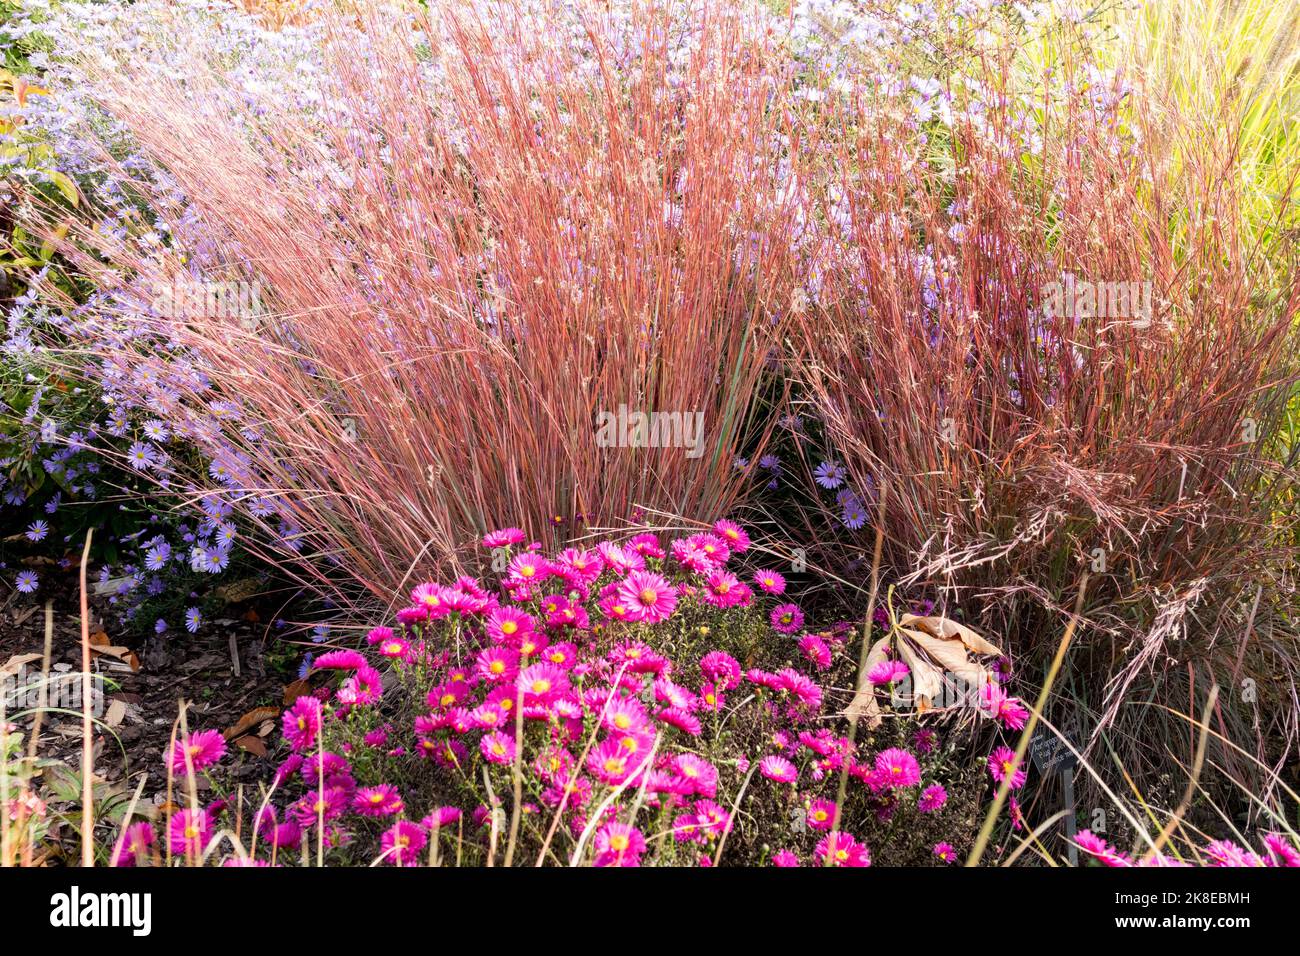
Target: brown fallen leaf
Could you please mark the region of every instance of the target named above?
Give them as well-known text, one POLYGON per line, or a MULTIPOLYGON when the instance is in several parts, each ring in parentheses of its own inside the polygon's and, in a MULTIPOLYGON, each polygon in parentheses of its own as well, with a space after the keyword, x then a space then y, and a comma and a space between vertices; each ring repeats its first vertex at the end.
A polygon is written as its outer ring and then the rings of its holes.
POLYGON ((139 671, 139 661, 135 653, 126 647, 106 645, 94 645, 92 636, 92 645, 90 649, 93 655, 97 656, 102 655, 112 657, 128 665, 133 672, 139 671))
POLYGON ((300 697, 311 693, 311 686, 309 682, 305 680, 295 680, 284 687, 283 696, 283 703, 286 708, 291 705, 300 697))
POLYGON ((246 734, 253 728, 265 721, 277 719, 280 715, 280 710, 273 707, 262 707, 253 709, 240 717, 238 721, 223 733, 225 740, 231 741, 246 734))
POLYGON ((127 713, 127 706, 125 702, 119 699, 113 699, 110 704, 104 716, 104 723, 111 728, 116 728, 121 725, 127 713))
POLYGON ((228 604, 238 603, 257 595, 263 590, 263 584, 258 578, 248 577, 223 586, 216 591, 217 595, 228 604))
POLYGON ((0 676, 11 676, 17 674, 25 665, 42 659, 42 655, 37 653, 22 654, 14 655, 8 659, 4 665, 0 667, 0 676))
POLYGON ((254 755, 260 757, 266 757, 268 752, 266 745, 259 737, 246 735, 235 739, 234 743, 241 749, 254 755))

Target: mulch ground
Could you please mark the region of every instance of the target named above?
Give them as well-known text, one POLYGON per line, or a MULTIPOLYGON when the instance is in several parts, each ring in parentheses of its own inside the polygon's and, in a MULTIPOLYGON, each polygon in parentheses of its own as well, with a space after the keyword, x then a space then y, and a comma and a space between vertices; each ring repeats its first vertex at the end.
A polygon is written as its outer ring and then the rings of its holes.
MULTIPOLYGON (((167 800, 165 757, 182 700, 188 703, 187 718, 189 729, 219 729, 228 735, 229 756, 223 763, 233 780, 256 786, 256 780, 267 780, 273 765, 266 753, 278 733, 278 722, 269 715, 285 706, 287 676, 271 655, 287 650, 260 620, 255 608, 235 604, 224 615, 205 622, 195 635, 184 631, 144 639, 129 637, 112 623, 112 615, 101 600, 91 600, 91 641, 104 649, 94 653, 91 669, 104 677, 102 701, 95 702, 95 776, 104 794, 133 793, 144 774, 143 803, 157 807, 167 800)), ((79 603, 75 572, 63 578, 45 573, 40 594, 0 604, 0 684, 11 698, 4 703, 10 721, 18 723, 28 742, 37 715, 14 718, 14 694, 19 684, 39 684, 45 640, 45 600, 52 600, 53 618, 49 685, 54 695, 73 693, 80 680, 81 650, 79 603)), ((41 718, 38 756, 79 769, 82 749, 82 723, 79 714, 47 710, 41 718)), ((77 710, 77 699, 58 698, 77 710)))

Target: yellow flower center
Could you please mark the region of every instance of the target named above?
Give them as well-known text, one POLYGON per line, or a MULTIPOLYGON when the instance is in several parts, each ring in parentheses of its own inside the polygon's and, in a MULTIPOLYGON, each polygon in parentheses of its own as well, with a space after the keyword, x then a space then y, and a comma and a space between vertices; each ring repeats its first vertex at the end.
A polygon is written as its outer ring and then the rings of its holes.
POLYGON ((516 622, 512 620, 506 620, 501 625, 501 630, 503 634, 510 635, 514 634, 518 630, 518 626, 516 622))

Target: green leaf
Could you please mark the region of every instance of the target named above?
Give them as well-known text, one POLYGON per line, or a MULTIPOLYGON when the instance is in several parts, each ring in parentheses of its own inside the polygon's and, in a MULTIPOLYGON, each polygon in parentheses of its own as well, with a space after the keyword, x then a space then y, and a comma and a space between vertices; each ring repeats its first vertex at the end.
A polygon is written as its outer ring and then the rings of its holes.
POLYGON ((51 181, 55 186, 69 201, 74 207, 79 205, 80 196, 76 185, 69 177, 62 173, 57 171, 51 171, 49 174, 51 181))

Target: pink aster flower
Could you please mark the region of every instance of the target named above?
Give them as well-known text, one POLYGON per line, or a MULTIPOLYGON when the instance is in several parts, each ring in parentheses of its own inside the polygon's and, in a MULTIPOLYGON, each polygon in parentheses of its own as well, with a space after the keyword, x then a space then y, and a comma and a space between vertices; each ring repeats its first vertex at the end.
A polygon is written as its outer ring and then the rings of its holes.
POLYGON ((908 665, 901 661, 895 660, 887 660, 876 663, 868 672, 868 681, 876 686, 889 685, 905 678, 910 672, 908 665))
POLYGON ((384 626, 380 626, 370 630, 367 635, 367 643, 372 646, 390 639, 394 637, 394 632, 392 628, 384 626))
POLYGON ((717 686, 711 683, 704 683, 701 688, 699 696, 699 708, 707 711, 720 711, 726 704, 726 695, 717 686))
POLYGON ((697 573, 704 574, 716 568, 719 564, 710 555, 705 552, 697 538, 693 537, 686 539, 676 539, 671 543, 670 548, 673 557, 684 567, 697 573))
POLYGON ((194 811, 187 808, 174 813, 169 824, 168 835, 170 853, 179 856, 200 855, 211 841, 212 835, 211 821, 205 811, 194 811))
POLYGON ((816 635, 808 634, 799 639, 799 646, 805 657, 820 670, 824 670, 830 667, 833 661, 832 651, 825 641, 816 635))
POLYGON ((530 585, 539 583, 551 574, 550 564, 540 555, 532 553, 524 553, 517 556, 511 560, 507 568, 506 583, 514 585, 530 585))
POLYGON ((719 567, 729 561, 731 550, 725 541, 719 536, 708 533, 694 535, 690 540, 694 547, 705 556, 710 568, 719 567))
POLYGON ((576 548, 567 548, 557 556, 556 563, 567 581, 575 585, 594 583, 604 569, 604 561, 599 551, 588 551, 576 548))
POLYGON ((379 643, 376 650, 382 657, 394 660, 408 661, 411 657, 411 645, 404 639, 397 637, 392 637, 379 643))
POLYGON ((677 589, 672 586, 658 573, 641 571, 629 574, 620 587, 618 593, 619 600, 629 607, 629 616, 632 620, 653 623, 664 620, 672 614, 677 602, 677 589))
POLYGON ((596 852, 595 865, 603 867, 608 866, 634 867, 639 865, 640 856, 645 852, 647 844, 642 833, 631 825, 615 821, 603 825, 596 835, 594 848, 596 852))
POLYGON ((656 535, 648 532, 636 535, 627 542, 626 549, 635 552, 644 558, 661 559, 666 556, 656 535))
POLYGON ((739 605, 747 596, 747 590, 735 575, 722 569, 712 571, 708 574, 703 594, 704 601, 713 606, 721 608, 727 608, 739 605))
POLYGON ((773 608, 770 615, 771 626, 780 633, 790 634, 799 631, 804 623, 804 614, 795 604, 787 603, 773 608))
POLYGON ((493 549, 512 546, 523 542, 526 537, 524 532, 520 529, 511 527, 492 531, 485 535, 481 542, 483 547, 487 549, 493 549))
POLYGON ((606 703, 602 712, 602 723, 611 730, 617 733, 629 733, 644 729, 648 723, 648 716, 644 706, 637 697, 614 697, 606 703))
POLYGON ((226 751, 226 744, 221 732, 213 730, 204 730, 187 735, 176 741, 169 756, 169 765, 174 774, 187 774, 187 759, 194 772, 202 770, 219 761, 226 751))
POLYGON ((706 840, 712 840, 728 832, 731 827, 731 814, 720 805, 709 799, 700 799, 695 801, 693 806, 696 823, 706 840))
POLYGON ((348 707, 372 705, 381 698, 383 692, 382 675, 372 667, 367 665, 358 668, 354 674, 343 681, 336 692, 335 698, 341 704, 348 707))
POLYGON ((934 750, 937 742, 937 734, 931 728, 922 728, 913 733, 912 742, 916 750, 923 754, 929 754, 934 750))
POLYGON ((549 638, 537 632, 528 632, 520 637, 517 642, 517 648, 522 658, 537 656, 549 646, 549 638))
POLYGON ((327 652, 314 659, 313 670, 356 670, 367 665, 367 660, 360 652, 349 649, 340 649, 327 652))
POLYGON ((761 759, 759 763, 759 771, 765 778, 780 783, 794 783, 798 778, 798 771, 794 764, 787 759, 778 755, 770 755, 761 759))
POLYGON ((551 663, 541 662, 529 666, 520 672, 516 679, 516 687, 524 693, 526 704, 546 703, 568 692, 570 685, 567 673, 551 663))
POLYGON ((681 779, 682 785, 679 792, 683 795, 696 795, 712 798, 717 794, 718 772, 715 766, 707 760, 694 754, 685 753, 675 756, 672 760, 671 765, 681 779))
POLYGON ((722 651, 714 651, 705 655, 700 662, 700 669, 704 676, 724 691, 734 689, 741 682, 742 670, 740 664, 734 658, 722 651))
POLYGON ((1275 833, 1269 833, 1264 836, 1264 842, 1268 851, 1278 865, 1288 867, 1300 867, 1300 853, 1292 842, 1283 835, 1275 833))
POLYGON ((388 863, 398 866, 413 866, 419 863, 421 852, 427 845, 427 834, 421 826, 409 821, 398 821, 384 833, 380 843, 383 857, 388 863))
POLYGON ((588 758, 587 767, 592 776, 605 783, 616 786, 624 782, 632 774, 636 767, 628 753, 621 747, 618 740, 610 738, 594 747, 588 758))
POLYGON ((516 747, 514 739, 504 733, 498 731, 484 735, 480 742, 480 750, 483 756, 488 762, 498 764, 508 764, 513 763, 516 753, 516 747))
POLYGON ((735 522, 724 519, 718 521, 713 527, 714 534, 721 539, 733 553, 744 553, 750 547, 750 539, 746 532, 735 522))
POLYGON ((878 754, 875 759, 874 769, 877 780, 891 788, 904 788, 913 786, 920 782, 921 776, 919 764, 915 757, 907 751, 899 748, 890 748, 878 754))
POLYGON ((418 585, 411 591, 410 598, 413 606, 421 607, 427 610, 431 616, 440 617, 448 613, 449 609, 446 605, 446 588, 439 584, 432 582, 426 582, 418 585))
POLYGON ((794 868, 802 866, 798 857, 793 851, 786 849, 782 849, 772 856, 772 861, 773 865, 778 868, 794 868))
POLYGON ((524 634, 534 630, 534 621, 530 615, 514 607, 502 606, 491 609, 486 620, 486 630, 489 637, 496 643, 514 644, 524 634))
POLYGON ((837 867, 867 867, 871 865, 870 854, 866 845, 857 841, 853 836, 842 831, 838 831, 829 834, 818 843, 814 855, 819 865, 829 865, 837 867))
POLYGON ((353 797, 353 809, 362 815, 373 817, 394 815, 402 811, 404 807, 400 794, 392 784, 381 784, 376 786, 360 788, 353 797))
POLYGON ((420 825, 429 831, 433 831, 453 826, 462 818, 462 812, 459 808, 452 806, 442 806, 435 809, 420 821, 420 825))
POLYGON ((835 802, 824 798, 815 798, 809 805, 806 815, 807 826, 815 830, 829 830, 833 824, 835 815, 835 802))
POLYGON ((113 852, 111 865, 115 867, 129 867, 138 865, 144 862, 155 843, 155 835, 151 824, 146 821, 139 821, 128 826, 116 845, 113 852))
POLYGON ((1125 855, 1115 850, 1103 839, 1095 835, 1088 830, 1078 832, 1076 836, 1076 842, 1079 847, 1109 867, 1128 867, 1132 865, 1132 861, 1125 855))
POLYGON ((1213 866, 1238 868, 1253 867, 1262 867, 1267 865, 1266 861, 1259 855, 1244 848, 1232 841, 1226 840, 1211 841, 1205 848, 1205 854, 1213 866))
POLYGON ((671 706, 693 711, 698 707, 698 699, 695 694, 664 676, 660 675, 654 682, 653 687, 654 696, 657 701, 671 706))
POLYGON ((797 699, 798 706, 804 710, 816 710, 820 708, 823 701, 823 692, 816 682, 807 676, 791 668, 784 668, 774 675, 776 679, 775 688, 787 691, 797 699))
POLYGON ((312 695, 299 696, 290 707, 284 712, 282 720, 282 733, 292 750, 300 752, 308 751, 314 747, 317 735, 321 729, 322 713, 320 701, 312 695))
POLYGON ((1008 729, 1019 730, 1023 728, 1028 720, 1029 712, 1022 702, 1009 696, 997 683, 988 682, 980 690, 980 711, 986 716, 997 719, 1008 729))
POLYGON ((933 854, 941 861, 945 863, 951 863, 956 861, 956 852, 951 844, 944 842, 940 842, 935 845, 933 849, 933 854))
POLYGON ((935 783, 924 789, 918 801, 918 810, 923 813, 929 813, 936 812, 944 806, 947 800, 946 789, 940 784, 935 783))
POLYGON ((1025 769, 1017 765, 1014 751, 1005 746, 1000 746, 989 755, 988 760, 989 771, 994 780, 1000 784, 1007 780, 1011 790, 1019 789, 1024 783, 1027 775, 1025 769))
POLYGON ((611 542, 601 542, 597 548, 599 554, 606 567, 615 574, 624 575, 631 572, 644 570, 646 566, 646 555, 629 548, 624 548, 611 542))
POLYGON ((690 736, 699 736, 702 731, 702 726, 700 720, 686 709, 679 707, 668 707, 660 710, 655 715, 658 720, 682 731, 690 736))
POLYGON ((654 651, 646 644, 639 642, 628 642, 617 646, 609 653, 609 660, 616 665, 625 666, 629 674, 661 673, 667 668, 669 663, 667 659, 654 651))
POLYGON ((482 650, 476 658, 476 672, 487 681, 494 683, 505 683, 513 680, 518 670, 519 653, 511 647, 493 646, 482 650))
POLYGON ((774 570, 762 569, 755 572, 754 581, 757 587, 765 593, 775 595, 783 594, 787 585, 783 576, 774 570))

